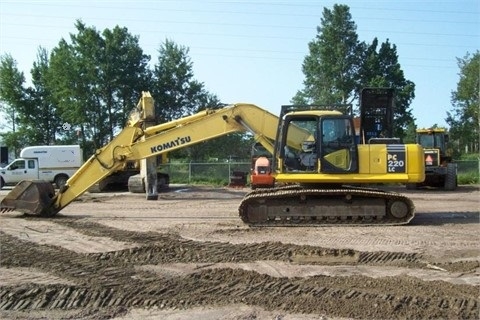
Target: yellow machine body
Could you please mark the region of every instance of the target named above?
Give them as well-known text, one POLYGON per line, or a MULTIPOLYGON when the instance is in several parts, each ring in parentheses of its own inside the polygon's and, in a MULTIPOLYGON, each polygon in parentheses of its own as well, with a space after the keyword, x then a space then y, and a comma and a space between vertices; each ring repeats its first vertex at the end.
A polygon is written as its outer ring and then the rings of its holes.
MULTIPOLYGON (((208 110, 163 124, 142 128, 141 114, 137 120, 133 120, 107 145, 97 150, 57 193, 53 194, 43 181, 26 181, 19 184, 1 203, 1 211, 17 211, 51 217, 88 190, 91 186, 112 173, 123 169, 128 161, 136 161, 162 155, 172 151, 235 132, 251 132, 257 141, 273 154, 271 169, 274 185, 270 188, 261 188, 246 195, 239 208, 239 216, 246 223, 252 225, 289 225, 301 222, 306 225, 326 222, 399 224, 407 223, 413 216, 413 202, 398 194, 384 192, 378 189, 362 189, 357 186, 363 185, 393 183, 414 183, 423 181, 425 174, 423 148, 416 144, 360 144, 356 141, 352 118, 339 112, 313 109, 283 113, 279 117, 253 104, 240 103, 213 110, 208 110)), ((139 105, 154 103, 150 95, 145 92, 139 105)))

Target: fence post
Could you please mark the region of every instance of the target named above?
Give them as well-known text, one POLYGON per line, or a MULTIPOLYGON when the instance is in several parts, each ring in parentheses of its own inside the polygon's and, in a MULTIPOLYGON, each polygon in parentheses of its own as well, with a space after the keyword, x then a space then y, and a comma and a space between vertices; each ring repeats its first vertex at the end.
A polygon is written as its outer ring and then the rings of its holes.
POLYGON ((189 184, 191 183, 192 167, 192 161, 190 161, 189 164, 189 176, 188 180, 189 184))
POLYGON ((228 165, 228 174, 227 181, 231 180, 230 179, 231 171, 231 163, 229 160, 228 165))

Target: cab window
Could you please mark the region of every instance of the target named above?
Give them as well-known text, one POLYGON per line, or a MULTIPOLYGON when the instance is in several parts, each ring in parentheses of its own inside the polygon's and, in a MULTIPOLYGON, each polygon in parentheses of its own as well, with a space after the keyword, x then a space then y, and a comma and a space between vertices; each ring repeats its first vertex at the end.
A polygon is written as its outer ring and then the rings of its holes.
POLYGON ((35 169, 35 160, 28 160, 28 168, 31 169, 35 169))
POLYGON ((23 160, 18 160, 14 162, 10 165, 10 169, 12 170, 21 169, 25 169, 25 161, 23 160))

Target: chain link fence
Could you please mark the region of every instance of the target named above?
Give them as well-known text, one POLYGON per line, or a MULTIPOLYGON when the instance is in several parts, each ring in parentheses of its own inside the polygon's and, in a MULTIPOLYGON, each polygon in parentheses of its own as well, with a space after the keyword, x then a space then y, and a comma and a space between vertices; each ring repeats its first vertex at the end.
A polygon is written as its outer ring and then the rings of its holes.
MULTIPOLYGON (((188 163, 172 163, 161 165, 161 171, 169 174, 171 183, 209 183, 217 185, 226 185, 230 183, 232 179, 232 177, 239 173, 243 173, 248 177, 250 172, 251 164, 250 162, 236 162, 214 163, 197 163, 192 162, 188 163)), ((480 160, 464 160, 462 161, 456 161, 458 168, 458 174, 478 176, 480 169, 480 160)))
POLYGON ((171 183, 209 183, 217 185, 226 185, 230 183, 232 178, 240 173, 242 173, 247 176, 250 172, 251 162, 237 162, 215 163, 197 163, 191 162, 189 163, 172 163, 161 165, 161 172, 169 174, 171 183))
POLYGON ((458 174, 473 174, 477 173, 478 174, 480 170, 480 160, 458 160, 454 162, 457 163, 457 168, 458 174))

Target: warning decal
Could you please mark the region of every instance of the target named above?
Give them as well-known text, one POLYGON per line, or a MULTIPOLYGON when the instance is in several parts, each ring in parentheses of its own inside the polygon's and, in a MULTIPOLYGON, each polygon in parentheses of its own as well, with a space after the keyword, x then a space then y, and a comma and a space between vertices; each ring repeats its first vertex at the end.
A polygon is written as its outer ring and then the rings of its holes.
POLYGON ((433 157, 432 159, 431 155, 427 155, 425 162, 426 162, 426 165, 431 165, 429 166, 433 165, 433 157))

